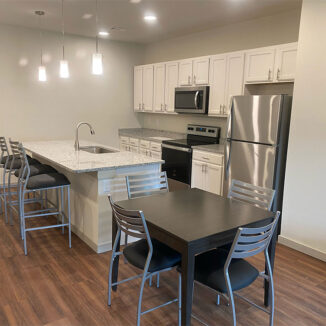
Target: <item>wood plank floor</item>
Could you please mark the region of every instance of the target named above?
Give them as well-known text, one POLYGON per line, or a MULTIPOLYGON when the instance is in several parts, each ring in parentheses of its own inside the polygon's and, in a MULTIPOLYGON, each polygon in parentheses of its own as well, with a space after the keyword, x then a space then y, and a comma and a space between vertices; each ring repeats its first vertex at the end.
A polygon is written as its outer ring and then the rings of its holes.
MULTIPOLYGON (((72 239, 73 248, 69 250, 67 235, 62 235, 59 230, 38 231, 28 234, 28 243, 29 255, 24 257, 17 220, 12 227, 4 223, 4 218, 0 214, 0 325, 57 326, 83 325, 90 326, 122 326, 135 325, 136 317, 136 308, 140 281, 136 280, 120 286, 117 293, 113 294, 112 308, 107 307, 107 278, 110 253, 96 254, 75 235, 72 239)), ((326 326, 326 263, 317 260, 278 244, 275 264, 276 310, 275 326, 326 326)), ((196 285, 193 312, 210 325, 231 326, 231 317, 229 309, 224 302, 219 306, 215 306, 215 295, 205 289, 196 285)), ((161 284, 160 288, 146 286, 143 303, 145 310, 177 295, 177 272, 168 272, 161 276, 161 284)), ((236 299, 236 308, 239 326, 260 325, 268 325, 268 315, 236 299)), ((173 305, 157 310, 142 317, 142 325, 177 325, 177 305, 173 305)), ((258 303, 262 302, 263 294, 262 280, 241 292, 258 303)), ((131 266, 121 262, 120 277, 132 276, 135 271, 131 266)), ((259 268, 263 268, 263 257, 258 257, 252 260, 259 268)), ((191 325, 200 325, 194 318, 191 325)))

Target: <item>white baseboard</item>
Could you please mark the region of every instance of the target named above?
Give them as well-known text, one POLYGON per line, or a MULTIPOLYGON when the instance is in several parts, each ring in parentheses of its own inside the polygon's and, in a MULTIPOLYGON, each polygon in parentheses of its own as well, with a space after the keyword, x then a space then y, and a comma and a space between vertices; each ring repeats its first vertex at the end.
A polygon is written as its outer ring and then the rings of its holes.
POLYGON ((288 238, 285 237, 281 235, 279 235, 278 240, 278 242, 284 245, 296 250, 304 253, 318 259, 326 262, 326 252, 323 252, 305 245, 288 238))

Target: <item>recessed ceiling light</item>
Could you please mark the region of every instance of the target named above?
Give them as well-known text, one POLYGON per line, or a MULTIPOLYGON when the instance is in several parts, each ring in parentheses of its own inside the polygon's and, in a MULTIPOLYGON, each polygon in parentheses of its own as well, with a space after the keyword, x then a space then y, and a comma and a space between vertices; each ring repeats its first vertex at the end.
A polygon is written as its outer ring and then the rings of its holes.
POLYGON ((108 36, 109 34, 109 32, 105 31, 101 31, 97 34, 100 36, 108 36))
POLYGON ((129 0, 130 2, 131 3, 136 4, 141 2, 143 0, 129 0))
POLYGON ((85 13, 82 17, 82 18, 87 20, 92 18, 93 16, 93 15, 89 13, 85 13))
POLYGON ((148 22, 154 22, 158 19, 157 18, 155 15, 151 14, 147 15, 144 16, 144 20, 148 22))

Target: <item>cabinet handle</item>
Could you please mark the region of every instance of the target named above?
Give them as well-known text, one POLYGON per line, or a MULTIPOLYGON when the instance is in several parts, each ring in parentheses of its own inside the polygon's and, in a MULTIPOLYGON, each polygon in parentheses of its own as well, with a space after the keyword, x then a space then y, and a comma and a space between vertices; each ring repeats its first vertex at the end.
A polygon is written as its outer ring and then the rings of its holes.
POLYGON ((145 104, 143 102, 142 107, 143 111, 145 108, 145 104))
POLYGON ((141 110, 141 103, 139 103, 139 107, 138 105, 139 110, 141 110))
POLYGON ((208 160, 210 159, 206 157, 202 157, 204 158, 203 159, 208 160))
POLYGON ((281 79, 280 78, 280 70, 278 67, 277 74, 277 80, 281 79))
POLYGON ((191 78, 192 77, 188 76, 188 85, 191 85, 191 78))
POLYGON ((196 84, 196 75, 193 76, 194 82, 195 86, 196 84))
POLYGON ((226 114, 226 105, 223 105, 223 114, 226 114))
POLYGON ((269 69, 268 76, 268 80, 271 80, 271 69, 269 69))
POLYGON ((167 104, 164 105, 166 112, 167 110, 167 104))
POLYGON ((161 104, 161 111, 163 111, 163 104, 161 104))

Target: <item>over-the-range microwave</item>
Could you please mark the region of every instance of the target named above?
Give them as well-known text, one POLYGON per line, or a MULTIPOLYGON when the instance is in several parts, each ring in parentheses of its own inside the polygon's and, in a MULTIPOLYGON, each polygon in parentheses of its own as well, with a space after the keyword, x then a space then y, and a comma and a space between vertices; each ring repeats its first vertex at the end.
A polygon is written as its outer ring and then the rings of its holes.
POLYGON ((175 88, 175 112, 180 113, 203 114, 208 114, 209 90, 209 86, 198 86, 196 87, 179 87, 175 88))

